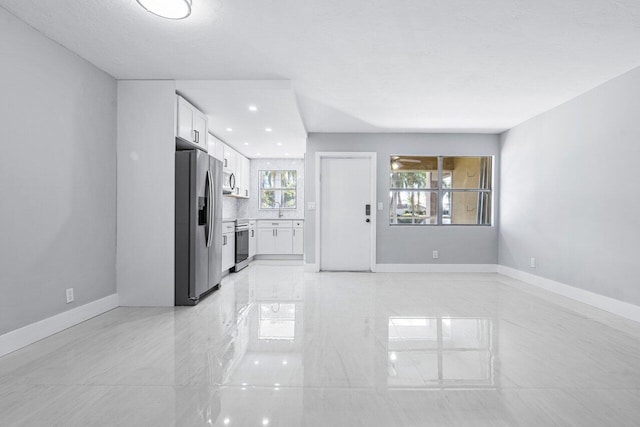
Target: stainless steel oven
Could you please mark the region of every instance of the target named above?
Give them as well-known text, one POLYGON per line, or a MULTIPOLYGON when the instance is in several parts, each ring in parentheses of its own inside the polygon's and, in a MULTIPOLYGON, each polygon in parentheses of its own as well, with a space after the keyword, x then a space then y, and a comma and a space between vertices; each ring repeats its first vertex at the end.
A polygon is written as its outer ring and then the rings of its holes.
POLYGON ((248 258, 249 256, 249 220, 240 219, 236 221, 235 236, 235 272, 239 271, 247 266, 249 262, 248 258))

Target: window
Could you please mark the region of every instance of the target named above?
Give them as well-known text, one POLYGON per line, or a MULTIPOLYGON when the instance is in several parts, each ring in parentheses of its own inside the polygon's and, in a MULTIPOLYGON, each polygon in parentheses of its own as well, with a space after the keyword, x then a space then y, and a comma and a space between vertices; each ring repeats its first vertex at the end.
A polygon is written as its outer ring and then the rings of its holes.
POLYGON ((261 170, 259 173, 259 196, 260 198, 259 203, 260 209, 296 209, 297 205, 297 172, 294 170, 261 170))
POLYGON ((492 207, 492 157, 454 157, 434 156, 428 157, 391 155, 390 192, 390 224, 395 225, 491 225, 492 207))

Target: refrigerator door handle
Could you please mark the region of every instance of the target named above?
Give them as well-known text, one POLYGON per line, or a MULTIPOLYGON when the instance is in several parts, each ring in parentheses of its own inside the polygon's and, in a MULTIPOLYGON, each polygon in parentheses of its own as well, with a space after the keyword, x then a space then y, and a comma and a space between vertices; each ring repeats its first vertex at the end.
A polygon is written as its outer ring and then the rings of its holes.
POLYGON ((212 243, 212 239, 214 234, 213 225, 214 227, 214 217, 213 219, 214 211, 214 206, 215 200, 214 202, 213 181, 212 176, 210 171, 207 171, 207 179, 209 183, 209 192, 208 196, 209 198, 208 205, 209 209, 207 221, 208 226, 207 247, 211 247, 212 243))

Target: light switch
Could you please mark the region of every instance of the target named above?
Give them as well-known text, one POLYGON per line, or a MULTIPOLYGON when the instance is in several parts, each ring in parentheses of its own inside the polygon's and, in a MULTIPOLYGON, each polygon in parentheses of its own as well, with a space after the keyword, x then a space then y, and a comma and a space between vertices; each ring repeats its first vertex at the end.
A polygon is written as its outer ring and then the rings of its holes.
POLYGON ((378 202, 378 210, 381 211, 383 210, 383 202, 378 202))
POLYGON ((316 203, 314 202, 308 202, 308 204, 307 209, 311 211, 314 211, 316 208, 316 203))

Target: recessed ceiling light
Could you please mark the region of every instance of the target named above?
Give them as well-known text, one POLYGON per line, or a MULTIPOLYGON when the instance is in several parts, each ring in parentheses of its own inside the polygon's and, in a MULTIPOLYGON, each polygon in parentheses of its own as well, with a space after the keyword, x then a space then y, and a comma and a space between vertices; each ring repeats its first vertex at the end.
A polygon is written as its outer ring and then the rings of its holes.
POLYGON ((256 156, 260 156, 262 154, 260 153, 256 153, 256 156))
POLYGON ((225 131, 232 132, 233 130, 233 129, 229 127, 225 129, 227 130, 225 131))
POLYGON ((266 129, 265 127, 265 131, 268 132, 272 132, 272 128, 267 127, 266 129))
POLYGON ((243 145, 247 146, 250 144, 248 142, 244 142, 243 145))
POLYGON ((136 0, 144 9, 153 14, 164 18, 177 20, 187 18, 191 13, 192 0, 136 0))
POLYGON ((285 156, 289 156, 289 153, 284 153, 285 156))
POLYGON ((256 112, 258 110, 257 106, 253 105, 251 105, 248 107, 249 111, 256 112))
POLYGON ((277 146, 281 146, 284 144, 281 142, 277 142, 276 144, 277 146))

